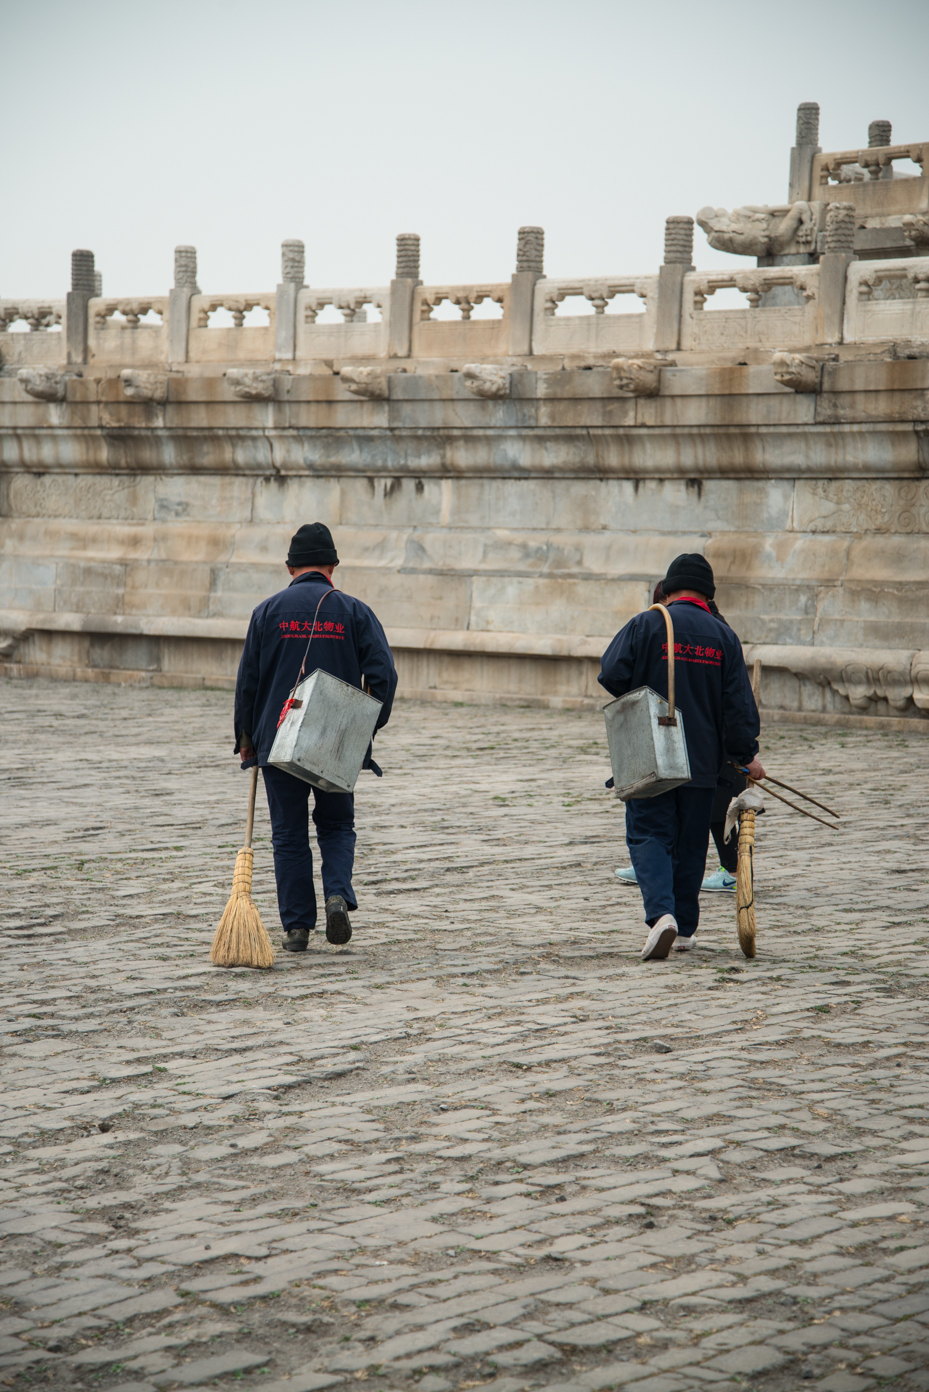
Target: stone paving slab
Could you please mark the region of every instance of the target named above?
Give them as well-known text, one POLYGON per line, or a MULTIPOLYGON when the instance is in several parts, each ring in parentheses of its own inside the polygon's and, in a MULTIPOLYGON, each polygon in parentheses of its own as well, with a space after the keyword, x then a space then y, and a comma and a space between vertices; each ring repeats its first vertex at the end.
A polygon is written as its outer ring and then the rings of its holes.
MULTIPOLYGON (((378 743, 386 778, 358 784, 358 913, 347 949, 318 942, 264 974, 212 969, 208 944, 229 890, 247 786, 228 750, 229 694, 0 681, 5 756, 0 821, 6 855, 0 998, 0 1386, 143 1392, 201 1385, 312 1392, 360 1381, 387 1392, 632 1389, 641 1392, 927 1389, 929 1362, 929 899, 923 802, 929 747, 916 736, 768 728, 762 746, 771 772, 843 811, 843 832, 833 835, 773 805, 757 825, 759 956, 749 963, 738 952, 731 897, 706 895, 697 950, 680 961, 641 964, 640 898, 611 873, 625 861, 621 808, 602 788, 609 769, 599 715, 402 703, 378 743)), ((278 936, 266 809, 258 808, 255 898, 278 936)))

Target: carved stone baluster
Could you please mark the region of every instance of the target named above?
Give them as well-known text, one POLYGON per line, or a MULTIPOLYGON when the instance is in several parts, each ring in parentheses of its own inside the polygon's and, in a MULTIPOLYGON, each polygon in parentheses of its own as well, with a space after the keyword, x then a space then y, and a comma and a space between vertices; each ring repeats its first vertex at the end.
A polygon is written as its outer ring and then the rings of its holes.
POLYGON ((433 308, 442 302, 442 296, 433 303, 425 295, 421 301, 420 310, 420 317, 421 321, 427 321, 432 319, 433 308))
POLYGON ((315 324, 320 310, 319 306, 311 302, 307 302, 304 307, 304 321, 305 325, 311 325, 315 324))
MULTIPOLYGON (((461 317, 463 321, 469 321, 471 317, 473 305, 472 301, 466 296, 453 296, 452 302, 460 307, 461 311, 461 317)), ((479 304, 483 297, 478 297, 477 301, 479 304)))

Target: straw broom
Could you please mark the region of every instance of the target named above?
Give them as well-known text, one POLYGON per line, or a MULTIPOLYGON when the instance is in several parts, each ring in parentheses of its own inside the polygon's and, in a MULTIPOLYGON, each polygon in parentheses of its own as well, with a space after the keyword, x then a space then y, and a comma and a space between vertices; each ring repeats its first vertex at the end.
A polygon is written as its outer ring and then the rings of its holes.
MULTIPOLYGON (((739 943, 745 957, 754 960, 756 953, 756 926, 754 904, 753 865, 753 853, 756 815, 754 811, 745 810, 740 813, 736 883, 737 928, 739 943)), ((756 659, 753 666, 752 687, 756 705, 760 702, 762 663, 760 659, 756 659)), ((752 786, 752 780, 748 780, 748 786, 752 786)))
POLYGON ((244 847, 237 854, 231 895, 215 933, 210 952, 210 959, 214 964, 227 967, 238 966, 257 968, 270 968, 274 961, 274 949, 251 894, 253 863, 252 839, 258 774, 257 766, 252 769, 244 847))
POLYGON ((740 813, 736 883, 737 927, 739 943, 745 957, 752 960, 756 954, 756 930, 753 881, 753 854, 756 812, 745 810, 740 813))

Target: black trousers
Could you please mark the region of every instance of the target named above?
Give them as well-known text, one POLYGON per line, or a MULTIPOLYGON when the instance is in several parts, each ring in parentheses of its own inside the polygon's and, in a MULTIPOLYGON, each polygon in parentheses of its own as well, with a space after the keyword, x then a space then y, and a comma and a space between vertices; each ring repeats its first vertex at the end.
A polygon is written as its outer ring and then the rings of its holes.
POLYGON ((280 916, 284 930, 314 930, 317 919, 317 905, 313 874, 313 858, 309 843, 309 801, 311 792, 314 798, 313 822, 320 854, 324 899, 334 894, 343 896, 350 911, 357 907, 351 881, 352 877, 355 843, 353 795, 326 792, 271 765, 262 769, 267 794, 271 824, 273 853, 280 916))

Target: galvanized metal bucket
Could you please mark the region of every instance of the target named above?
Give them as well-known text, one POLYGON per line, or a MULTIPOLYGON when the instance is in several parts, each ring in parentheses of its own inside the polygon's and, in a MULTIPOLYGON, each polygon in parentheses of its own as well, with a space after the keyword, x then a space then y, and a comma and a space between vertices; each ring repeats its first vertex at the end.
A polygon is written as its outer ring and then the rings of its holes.
POLYGON ((317 669, 296 687, 276 734, 268 763, 329 792, 351 793, 357 780, 383 703, 324 671, 317 669))
POLYGON ((652 797, 690 781, 691 775, 682 715, 675 709, 674 690, 674 635, 671 615, 665 605, 653 604, 649 608, 661 610, 665 619, 668 638, 668 701, 645 685, 604 706, 604 714, 616 795, 623 801, 652 797))

